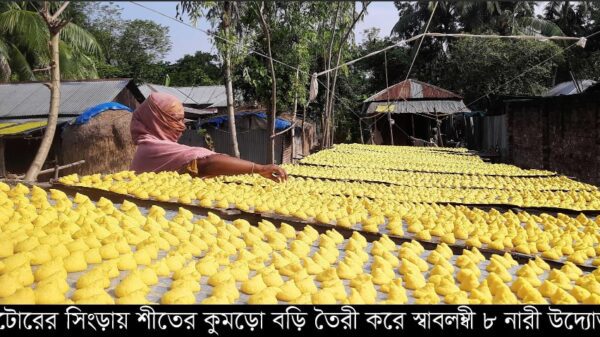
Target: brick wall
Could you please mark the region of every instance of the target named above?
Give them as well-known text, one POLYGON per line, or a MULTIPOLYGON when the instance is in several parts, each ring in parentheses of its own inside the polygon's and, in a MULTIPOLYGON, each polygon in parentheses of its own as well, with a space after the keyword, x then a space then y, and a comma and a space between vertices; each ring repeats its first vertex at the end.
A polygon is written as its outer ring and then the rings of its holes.
POLYGON ((543 166, 542 157, 542 149, 543 145, 542 134, 542 126, 541 111, 538 109, 510 103, 509 108, 508 121, 509 149, 512 163, 524 168, 540 168, 543 166))
POLYGON ((575 95, 532 99, 532 100, 505 103, 508 117, 510 160, 513 164, 526 168, 549 169, 585 182, 600 185, 600 95, 588 94, 575 95))

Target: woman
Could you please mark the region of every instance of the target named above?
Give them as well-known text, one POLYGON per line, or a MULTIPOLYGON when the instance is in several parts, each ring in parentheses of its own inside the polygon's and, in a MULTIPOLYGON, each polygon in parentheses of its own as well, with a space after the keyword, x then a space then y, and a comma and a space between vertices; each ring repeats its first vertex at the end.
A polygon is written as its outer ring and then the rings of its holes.
POLYGON ((153 93, 134 111, 130 128, 133 142, 138 146, 131 165, 131 169, 137 172, 177 171, 199 177, 211 177, 219 175, 230 175, 254 173, 275 181, 280 182, 287 180, 287 172, 276 165, 262 165, 221 154, 199 147, 192 147, 176 143, 185 129, 183 104, 175 97, 165 93, 153 93))

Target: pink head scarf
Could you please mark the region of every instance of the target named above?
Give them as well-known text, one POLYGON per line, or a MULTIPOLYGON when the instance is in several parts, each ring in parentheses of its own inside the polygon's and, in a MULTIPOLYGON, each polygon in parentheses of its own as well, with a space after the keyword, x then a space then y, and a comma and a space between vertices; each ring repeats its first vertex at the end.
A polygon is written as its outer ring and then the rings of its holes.
POLYGON ((206 157, 216 153, 204 148, 188 146, 176 143, 185 128, 183 120, 184 116, 183 104, 174 96, 164 93, 155 92, 151 94, 133 113, 130 129, 133 141, 138 146, 131 165, 131 169, 137 172, 144 172, 177 171, 195 159, 206 157))

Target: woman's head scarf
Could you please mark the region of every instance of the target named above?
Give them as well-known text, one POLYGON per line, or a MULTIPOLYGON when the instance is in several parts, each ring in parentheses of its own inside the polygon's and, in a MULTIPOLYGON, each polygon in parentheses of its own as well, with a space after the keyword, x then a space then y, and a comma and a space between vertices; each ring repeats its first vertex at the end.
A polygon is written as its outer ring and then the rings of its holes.
POLYGON ((131 165, 131 169, 137 172, 177 171, 193 160, 209 156, 215 153, 207 149, 199 147, 192 147, 177 143, 177 141, 185 129, 183 104, 175 97, 169 94, 154 92, 134 111, 130 129, 133 142, 138 146, 131 165))

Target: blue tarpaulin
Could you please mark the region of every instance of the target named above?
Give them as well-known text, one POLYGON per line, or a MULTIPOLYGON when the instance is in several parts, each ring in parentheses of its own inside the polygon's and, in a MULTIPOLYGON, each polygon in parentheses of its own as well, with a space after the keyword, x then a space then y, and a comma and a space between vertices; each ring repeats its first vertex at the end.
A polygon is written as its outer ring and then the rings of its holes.
MULTIPOLYGON (((220 127, 224 123, 228 121, 228 116, 219 116, 208 119, 200 121, 200 125, 207 124, 211 124, 220 127)), ((278 130, 283 130, 291 126, 291 122, 287 120, 280 118, 276 118, 275 129, 278 130)), ((253 115, 261 119, 267 119, 266 113, 262 112, 245 112, 236 114, 236 119, 240 117, 244 117, 249 115, 253 115)))
POLYGON ((107 110, 125 110, 131 112, 133 111, 130 108, 122 104, 115 102, 106 102, 108 103, 103 103, 87 109, 81 115, 77 117, 73 123, 74 124, 78 125, 82 124, 86 124, 90 119, 103 112, 107 110))

